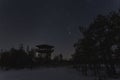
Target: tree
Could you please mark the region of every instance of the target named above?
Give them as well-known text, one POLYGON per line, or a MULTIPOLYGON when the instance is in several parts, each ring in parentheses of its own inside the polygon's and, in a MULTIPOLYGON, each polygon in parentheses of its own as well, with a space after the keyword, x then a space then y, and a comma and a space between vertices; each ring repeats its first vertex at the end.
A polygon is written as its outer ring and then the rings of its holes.
POLYGON ((60 65, 62 64, 63 60, 63 55, 61 54, 54 56, 53 60, 55 64, 60 65))
POLYGON ((84 29, 84 27, 80 27, 80 30, 83 35, 83 38, 79 40, 74 44, 75 50, 75 54, 73 54, 73 59, 75 63, 78 63, 82 65, 84 64, 87 68, 88 67, 87 65, 91 66, 89 67, 94 67, 96 73, 96 70, 99 74, 98 68, 99 70, 101 66, 101 64, 104 64, 107 70, 108 74, 111 73, 112 75, 116 73, 115 66, 116 62, 115 61, 116 59, 120 60, 120 57, 117 57, 118 55, 120 56, 120 34, 120 12, 113 12, 105 16, 101 15, 98 15, 94 21, 90 24, 88 28, 84 29))
POLYGON ((22 45, 21 47, 20 45, 19 49, 12 48, 8 51, 2 52, 1 55, 0 61, 1 67, 6 69, 15 68, 15 69, 28 67, 29 66, 31 65, 32 59, 25 51, 22 45))

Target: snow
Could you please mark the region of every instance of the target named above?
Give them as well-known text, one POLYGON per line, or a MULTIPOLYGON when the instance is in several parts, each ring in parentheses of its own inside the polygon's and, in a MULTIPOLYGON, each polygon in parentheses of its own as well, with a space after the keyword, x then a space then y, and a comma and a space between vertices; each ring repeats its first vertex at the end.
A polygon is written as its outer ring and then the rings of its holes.
MULTIPOLYGON (((95 78, 90 76, 87 77, 82 75, 81 73, 75 70, 70 68, 66 68, 62 67, 63 68, 40 68, 29 70, 31 69, 16 70, 3 71, 2 69, 0 72, 0 80, 95 80, 95 78)), ((108 80, 112 80, 114 79, 110 79, 108 80)))

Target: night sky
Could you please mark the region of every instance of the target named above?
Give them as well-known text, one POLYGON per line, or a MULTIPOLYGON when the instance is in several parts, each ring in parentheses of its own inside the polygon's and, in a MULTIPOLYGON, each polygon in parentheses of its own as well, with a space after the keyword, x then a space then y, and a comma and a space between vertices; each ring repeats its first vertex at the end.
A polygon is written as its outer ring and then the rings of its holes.
POLYGON ((38 44, 48 44, 53 45, 55 46, 55 50, 54 54, 60 54, 60 53, 64 54, 65 57, 69 57, 74 51, 73 45, 81 36, 78 27, 80 25, 86 26, 94 19, 96 15, 101 14, 108 14, 109 12, 118 10, 120 7, 120 0, 0 0, 0 48, 4 49, 8 49, 12 47, 15 47, 22 43, 26 46, 27 45, 33 47, 38 44))

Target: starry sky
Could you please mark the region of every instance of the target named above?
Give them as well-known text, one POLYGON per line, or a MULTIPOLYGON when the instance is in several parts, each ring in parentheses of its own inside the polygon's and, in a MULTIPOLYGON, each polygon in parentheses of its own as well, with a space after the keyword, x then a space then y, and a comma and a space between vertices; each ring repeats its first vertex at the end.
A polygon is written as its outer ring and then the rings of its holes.
POLYGON ((75 52, 74 51, 73 45, 81 36, 81 35, 78 28, 79 25, 87 26, 95 17, 96 15, 101 14, 107 14, 112 11, 117 11, 120 7, 120 0, 0 0, 0 48, 3 49, 8 49, 12 47, 16 47, 20 44, 23 43, 25 46, 28 45, 32 47, 33 47, 38 44, 48 44, 53 45, 55 46, 55 50, 54 54, 58 54, 62 53, 66 58, 70 57, 71 54, 75 52))

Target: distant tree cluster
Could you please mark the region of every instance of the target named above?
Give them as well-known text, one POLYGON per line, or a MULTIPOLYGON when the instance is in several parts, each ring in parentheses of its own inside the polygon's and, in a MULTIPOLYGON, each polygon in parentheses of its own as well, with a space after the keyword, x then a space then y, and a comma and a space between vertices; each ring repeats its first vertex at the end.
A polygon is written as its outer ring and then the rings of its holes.
POLYGON ((0 56, 0 64, 1 68, 5 70, 14 69, 28 68, 32 68, 31 69, 35 67, 42 66, 50 66, 50 65, 54 66, 54 65, 58 64, 60 65, 63 60, 62 58, 62 54, 58 55, 60 56, 55 56, 54 59, 51 59, 51 55, 54 51, 54 46, 49 45, 45 44, 41 45, 37 45, 36 48, 29 49, 29 45, 26 50, 25 48, 24 50, 24 48, 22 44, 19 48, 20 49, 12 48, 8 51, 1 51, 0 56))
POLYGON ((89 70, 93 71, 95 75, 99 74, 103 74, 103 72, 109 76, 114 76, 118 74, 118 73, 117 69, 120 68, 120 11, 116 12, 111 12, 110 14, 103 16, 105 15, 98 15, 94 21, 89 25, 89 27, 79 27, 81 34, 82 32, 83 38, 80 39, 74 44, 75 52, 72 56, 73 62, 76 66, 77 67, 79 67, 83 73, 87 75, 89 70))

